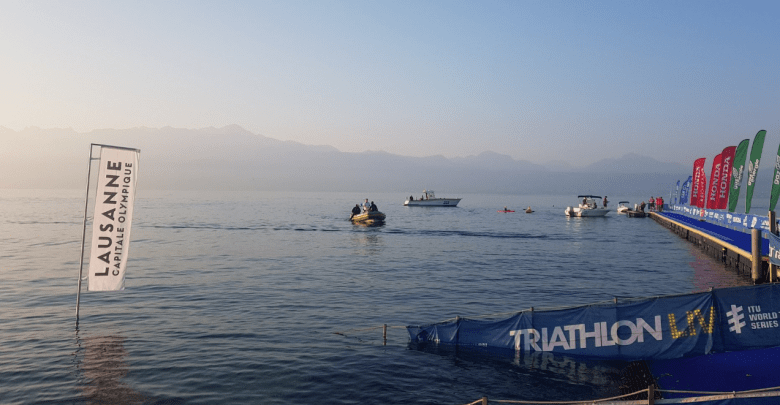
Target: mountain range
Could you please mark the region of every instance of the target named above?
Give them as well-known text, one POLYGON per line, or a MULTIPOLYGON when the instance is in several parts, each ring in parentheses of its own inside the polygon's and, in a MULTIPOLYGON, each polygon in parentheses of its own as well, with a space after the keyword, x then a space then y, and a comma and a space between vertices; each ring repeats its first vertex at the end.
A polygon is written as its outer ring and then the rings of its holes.
POLYGON ((583 167, 572 167, 563 161, 552 161, 546 164, 537 164, 492 151, 464 157, 447 158, 443 156, 413 157, 397 155, 380 151, 342 152, 328 145, 307 145, 290 141, 283 141, 252 133, 237 125, 230 125, 222 128, 184 129, 168 127, 160 128, 103 129, 82 133, 69 129, 42 129, 30 126, 19 132, 0 126, 0 139, 4 143, 0 153, 0 188, 82 188, 85 180, 90 143, 133 147, 141 150, 139 187, 151 189, 199 190, 380 191, 414 193, 429 187, 441 192, 454 193, 539 194, 570 194, 649 195, 667 194, 676 181, 687 178, 692 168, 679 164, 662 162, 646 156, 630 154, 617 158, 604 159, 583 167))

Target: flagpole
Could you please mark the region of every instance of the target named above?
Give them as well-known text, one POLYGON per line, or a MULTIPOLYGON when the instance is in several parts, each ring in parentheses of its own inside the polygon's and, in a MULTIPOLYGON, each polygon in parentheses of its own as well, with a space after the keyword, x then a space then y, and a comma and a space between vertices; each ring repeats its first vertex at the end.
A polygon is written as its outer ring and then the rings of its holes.
POLYGON ((88 209, 90 180, 91 176, 91 168, 93 157, 93 150, 94 144, 90 144, 90 150, 88 168, 88 173, 86 185, 85 206, 83 223, 81 252, 80 261, 80 266, 78 280, 77 300, 76 315, 76 327, 78 330, 80 302, 80 295, 82 283, 83 264, 84 260, 83 259, 85 247, 86 226, 88 209))

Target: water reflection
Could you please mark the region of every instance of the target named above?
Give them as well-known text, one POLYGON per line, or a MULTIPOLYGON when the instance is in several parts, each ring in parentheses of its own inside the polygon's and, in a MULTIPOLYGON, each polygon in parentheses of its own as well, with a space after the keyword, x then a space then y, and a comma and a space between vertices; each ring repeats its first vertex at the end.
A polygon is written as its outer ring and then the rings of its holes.
POLYGON ((691 244, 688 248, 694 260, 688 263, 693 270, 693 292, 707 291, 711 288, 720 288, 740 286, 752 285, 752 281, 747 277, 737 274, 736 270, 727 268, 723 263, 714 259, 703 252, 696 246, 691 244))
POLYGON ((364 254, 373 255, 381 253, 382 250, 385 244, 381 234, 375 230, 366 230, 366 231, 354 233, 352 237, 353 244, 359 248, 354 251, 359 254, 364 254))
POLYGON ((524 399, 549 397, 551 392, 557 392, 564 398, 572 400, 577 397, 584 399, 607 397, 634 392, 635 387, 628 387, 626 371, 628 363, 623 361, 597 360, 570 357, 546 352, 535 352, 529 353, 505 349, 468 347, 464 346, 431 344, 425 343, 409 343, 409 349, 450 358, 461 367, 467 367, 461 363, 467 363, 490 367, 495 372, 502 373, 513 379, 522 380, 527 389, 523 393, 524 399))
POLYGON ((382 227, 386 224, 383 220, 382 222, 353 222, 353 225, 356 226, 366 228, 377 228, 382 227))
POLYGON ((80 338, 77 331, 77 343, 80 347, 76 354, 76 367, 83 375, 82 383, 79 388, 87 404, 142 404, 146 398, 121 380, 128 374, 128 366, 124 360, 127 355, 124 345, 124 338, 120 336, 95 336, 80 338), (77 359, 81 353, 81 360, 77 359))

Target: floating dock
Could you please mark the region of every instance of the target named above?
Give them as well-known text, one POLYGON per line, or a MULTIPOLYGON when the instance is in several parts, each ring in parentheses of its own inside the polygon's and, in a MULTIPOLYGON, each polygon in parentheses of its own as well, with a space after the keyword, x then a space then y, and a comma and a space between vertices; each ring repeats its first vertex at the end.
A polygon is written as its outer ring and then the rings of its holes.
POLYGON ((729 227, 673 212, 649 212, 650 217, 658 223, 697 246, 707 255, 724 263, 726 267, 735 270, 737 274, 752 278, 755 284, 769 282, 770 267, 768 259, 769 241, 763 237, 760 229, 741 227, 729 227))

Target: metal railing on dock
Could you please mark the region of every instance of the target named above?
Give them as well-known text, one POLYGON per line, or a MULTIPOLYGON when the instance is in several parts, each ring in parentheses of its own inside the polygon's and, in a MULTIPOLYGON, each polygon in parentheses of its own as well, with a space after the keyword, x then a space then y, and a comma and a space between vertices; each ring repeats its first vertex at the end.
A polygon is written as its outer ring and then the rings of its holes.
POLYGON ((513 404, 534 405, 652 405, 694 403, 705 405, 732 399, 766 398, 775 397, 780 401, 780 387, 773 387, 761 389, 735 392, 710 392, 667 390, 660 390, 651 385, 648 388, 631 393, 613 397, 591 400, 567 401, 539 401, 517 400, 500 400, 490 399, 485 396, 478 400, 463 405, 513 404), (691 394, 683 398, 660 399, 661 393, 680 394, 691 394), (622 399, 626 398, 642 396, 646 399, 622 399))

